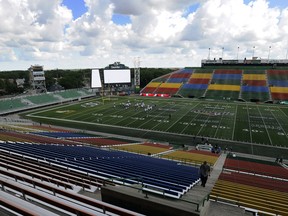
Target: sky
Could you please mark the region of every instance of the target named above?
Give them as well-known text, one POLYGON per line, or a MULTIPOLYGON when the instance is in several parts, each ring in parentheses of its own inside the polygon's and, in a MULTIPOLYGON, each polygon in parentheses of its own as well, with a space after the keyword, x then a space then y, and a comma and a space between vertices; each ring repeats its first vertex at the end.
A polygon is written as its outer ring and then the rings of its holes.
POLYGON ((34 64, 43 65, 46 70, 57 69, 101 68, 115 62, 120 62, 132 68, 136 66, 161 68, 168 67, 182 67, 200 66, 202 59, 212 58, 235 59, 240 59, 256 57, 263 59, 286 59, 288 52, 288 0, 132 0, 0 0, 0 71, 7 70, 25 70, 34 64))

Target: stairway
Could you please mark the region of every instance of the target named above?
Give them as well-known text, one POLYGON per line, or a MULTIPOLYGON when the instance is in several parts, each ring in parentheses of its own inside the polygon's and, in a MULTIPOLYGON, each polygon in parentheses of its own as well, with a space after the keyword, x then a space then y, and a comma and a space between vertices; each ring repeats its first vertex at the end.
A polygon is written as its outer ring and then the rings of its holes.
POLYGON ((210 85, 214 75, 215 70, 213 70, 212 75, 209 81, 208 86, 204 93, 202 97, 204 97, 205 99, 206 95, 206 94, 208 90, 209 85, 210 85))

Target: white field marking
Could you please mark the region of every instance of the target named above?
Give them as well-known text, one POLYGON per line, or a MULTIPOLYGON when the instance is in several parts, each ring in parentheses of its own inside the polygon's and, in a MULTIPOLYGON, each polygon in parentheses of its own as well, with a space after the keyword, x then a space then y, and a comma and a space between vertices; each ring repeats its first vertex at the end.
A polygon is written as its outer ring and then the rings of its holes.
MULTIPOLYGON (((191 110, 192 109, 197 106, 198 106, 200 102, 196 103, 198 104, 193 104, 195 105, 184 114, 181 116, 181 118, 180 117, 178 121, 177 121, 173 124, 167 129, 166 128, 166 132, 177 123, 179 122, 179 120, 181 119, 190 112, 191 110)), ((182 133, 192 122, 195 117, 190 121, 190 123, 181 131, 181 135, 182 133)))
POLYGON ((247 110, 249 110, 247 106, 247 103, 246 105, 247 109, 246 107, 248 120, 249 125, 249 129, 250 139, 251 144, 252 142, 252 135, 251 128, 251 124, 249 116, 249 111, 247 110))
MULTIPOLYGON (((199 130, 197 134, 196 135, 198 136, 203 128, 203 125, 199 130)), ((208 117, 205 121, 204 125, 206 125, 207 121, 209 120, 210 116, 208 116, 208 117)), ((219 103, 218 103, 214 106, 217 107, 219 103)), ((212 111, 213 113, 215 109, 213 109, 212 111)), ((219 124, 221 121, 220 119, 220 121, 219 124)), ((220 102, 220 104, 221 104, 221 103, 220 102)), ((213 138, 214 138, 214 137, 213 136, 213 138)))
MULTIPOLYGON (((278 119, 275 116, 273 112, 270 113, 272 114, 275 120, 276 120, 279 126, 281 129, 283 131, 286 137, 288 137, 288 135, 287 135, 286 131, 284 129, 281 124, 279 123, 278 119)), ((277 108, 286 115, 281 109, 279 109, 279 107, 277 108)), ((279 133, 279 132, 278 132, 279 133)), ((279 134, 278 135, 279 135, 279 134)))
POLYGON ((238 105, 236 105, 236 108, 234 116, 234 122, 232 136, 232 140, 234 140, 234 136, 236 124, 236 120, 238 108, 238 105))
POLYGON ((261 117, 261 119, 263 123, 267 134, 271 145, 273 145, 273 142, 272 141, 269 133, 264 120, 262 116, 262 114, 258 106, 257 108, 259 113, 261 117))
MULTIPOLYGON (((221 123, 224 115, 221 115, 221 118, 218 125, 217 128, 214 134, 214 137, 213 138, 216 137, 216 134, 217 134, 218 130, 220 128, 222 129, 222 128, 224 129, 227 128, 225 126, 220 126, 221 123), (224 127, 224 128, 223 127, 224 127)), ((224 109, 224 113, 226 111, 226 105, 224 109)), ((236 116, 235 114, 234 116, 236 116)), ((233 131, 234 132, 234 131, 233 131)))
MULTIPOLYGON (((153 127, 150 129, 152 130, 161 123, 161 122, 157 124, 153 127)), ((173 107, 177 106, 176 102, 172 107, 173 107)), ((161 116, 161 112, 160 114, 156 115, 157 116, 161 116)), ((166 131, 165 130, 165 132, 166 132, 166 131)))

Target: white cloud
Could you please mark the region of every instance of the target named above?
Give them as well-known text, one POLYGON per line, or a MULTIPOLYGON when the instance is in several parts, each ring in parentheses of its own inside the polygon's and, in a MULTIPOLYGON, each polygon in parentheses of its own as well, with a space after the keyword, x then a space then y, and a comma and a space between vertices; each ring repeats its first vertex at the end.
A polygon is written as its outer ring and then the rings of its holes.
POLYGON ((169 1, 157 0, 85 0, 87 12, 73 21, 72 11, 62 4, 61 0, 6 0, 0 2, 0 31, 1 35, 0 42, 1 57, 0 62, 1 68, 19 69, 27 62, 27 67, 32 64, 40 64, 47 65, 46 68, 68 68, 103 67, 115 61, 120 61, 133 68, 133 58, 140 56, 142 67, 199 66, 201 59, 208 57, 208 47, 211 52, 211 58, 222 56, 222 47, 224 47, 224 58, 235 58, 239 46, 239 58, 250 58, 253 52, 261 58, 267 58, 268 46, 271 46, 271 58, 285 58, 287 48, 288 20, 288 7, 269 7, 269 0, 255 0, 245 5, 243 0, 184 0, 180 1, 174 0, 169 1), (113 14, 121 14, 130 16, 131 23, 124 25, 118 25, 112 22, 113 14), (199 2, 198 10, 187 15, 188 7, 199 2))

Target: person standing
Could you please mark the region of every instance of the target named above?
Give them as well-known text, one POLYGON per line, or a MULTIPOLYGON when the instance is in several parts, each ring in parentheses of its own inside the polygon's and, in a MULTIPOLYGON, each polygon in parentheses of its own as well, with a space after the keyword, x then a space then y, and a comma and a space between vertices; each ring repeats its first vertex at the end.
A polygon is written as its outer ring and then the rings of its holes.
POLYGON ((201 182, 201 186, 204 187, 205 187, 208 177, 209 175, 210 177, 210 167, 207 163, 207 161, 204 161, 202 165, 200 167, 199 171, 201 182))

